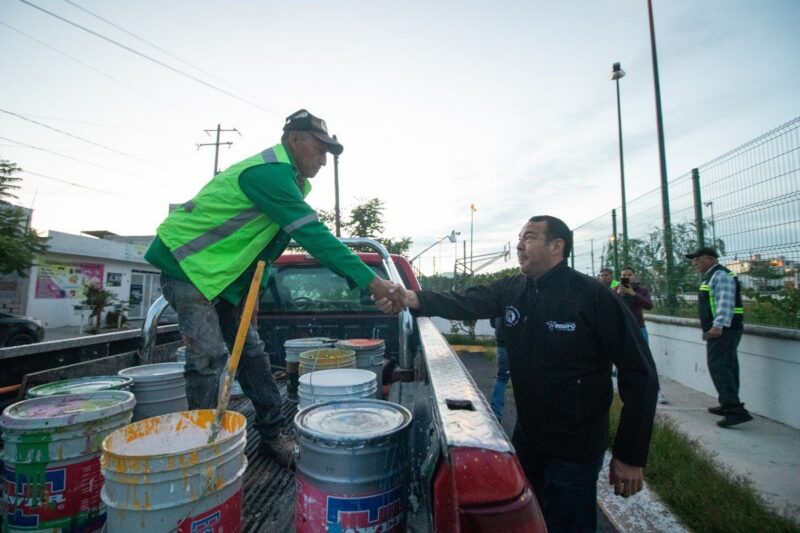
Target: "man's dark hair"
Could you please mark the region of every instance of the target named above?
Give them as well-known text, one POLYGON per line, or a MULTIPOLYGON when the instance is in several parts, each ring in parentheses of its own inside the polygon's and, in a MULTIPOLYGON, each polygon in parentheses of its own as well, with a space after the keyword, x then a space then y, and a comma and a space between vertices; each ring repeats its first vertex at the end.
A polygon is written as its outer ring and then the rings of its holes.
POLYGON ((635 269, 629 266, 626 266, 622 268, 621 271, 623 271, 627 270, 635 274, 636 273, 635 269))
POLYGON ((569 257, 572 249, 572 233, 568 226, 561 220, 555 217, 547 215, 532 216, 528 222, 547 222, 546 235, 546 241, 549 242, 558 239, 564 240, 563 258, 569 257))
POLYGON ((607 268, 602 268, 599 272, 600 274, 605 273, 612 274, 613 276, 613 270, 610 268, 609 268, 605 267, 607 268))

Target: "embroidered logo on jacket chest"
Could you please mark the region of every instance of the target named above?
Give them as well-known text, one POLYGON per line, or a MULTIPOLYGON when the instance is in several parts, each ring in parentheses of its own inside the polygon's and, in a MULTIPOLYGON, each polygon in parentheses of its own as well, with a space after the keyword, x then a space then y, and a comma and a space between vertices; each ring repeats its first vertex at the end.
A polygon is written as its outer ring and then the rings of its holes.
POLYGON ((505 311, 504 318, 504 325, 508 327, 512 327, 517 325, 519 323, 521 314, 518 309, 513 306, 507 306, 505 311))
POLYGON ((552 320, 545 323, 549 330, 550 331, 558 331, 567 332, 571 333, 576 331, 576 324, 573 322, 568 322, 560 323, 552 320))

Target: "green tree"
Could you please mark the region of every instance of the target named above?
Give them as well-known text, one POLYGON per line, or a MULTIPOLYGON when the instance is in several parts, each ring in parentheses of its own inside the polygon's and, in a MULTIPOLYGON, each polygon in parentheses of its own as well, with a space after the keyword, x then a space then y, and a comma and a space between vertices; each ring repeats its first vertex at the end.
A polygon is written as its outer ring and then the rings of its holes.
POLYGON ((10 204, 9 200, 18 198, 13 191, 20 188, 18 184, 22 179, 15 175, 22 170, 15 163, 5 160, 0 160, 0 273, 5 274, 15 273, 23 277, 27 276, 26 272, 34 262, 34 255, 43 253, 47 250, 46 239, 38 235, 36 231, 29 227, 27 217, 21 208, 10 204))
POLYGON ((92 311, 90 318, 95 318, 95 324, 94 333, 99 332, 101 325, 101 316, 105 308, 114 304, 116 297, 113 293, 102 288, 101 284, 92 283, 84 284, 83 291, 83 303, 91 307, 92 311))

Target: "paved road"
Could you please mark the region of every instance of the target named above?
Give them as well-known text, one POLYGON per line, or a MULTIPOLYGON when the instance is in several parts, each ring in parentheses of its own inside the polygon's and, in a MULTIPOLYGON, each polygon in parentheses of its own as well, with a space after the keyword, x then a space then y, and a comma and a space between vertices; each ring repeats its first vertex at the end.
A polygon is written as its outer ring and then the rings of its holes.
MULTIPOLYGON (((482 353, 463 353, 460 358, 470 372, 477 385, 487 399, 490 399, 494 385, 496 370, 495 363, 482 353)), ((506 390, 506 401, 501 424, 507 435, 511 435, 516 418, 516 410, 511 385, 506 390)), ((617 531, 599 509, 598 512, 598 524, 597 531, 603 533, 616 533, 617 531)))

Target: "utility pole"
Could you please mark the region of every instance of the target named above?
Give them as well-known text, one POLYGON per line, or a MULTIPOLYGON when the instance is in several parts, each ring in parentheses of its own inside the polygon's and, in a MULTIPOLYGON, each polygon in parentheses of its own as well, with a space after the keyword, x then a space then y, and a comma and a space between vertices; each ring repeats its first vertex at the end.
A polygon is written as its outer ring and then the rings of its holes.
MULTIPOLYGON (((337 237, 341 237, 341 228, 340 205, 339 190, 338 167, 338 155, 334 154, 333 158, 334 160, 334 169, 335 191, 335 233, 337 237)), ((338 142, 337 136, 333 134, 333 139, 338 142)))
POLYGON ((231 141, 220 143, 220 136, 221 132, 235 132, 241 136, 241 133, 236 128, 226 129, 222 129, 219 123, 214 131, 214 129, 208 129, 204 130, 208 136, 212 134, 210 133, 216 131, 216 142, 212 143, 197 143, 196 145, 198 150, 204 146, 215 146, 215 154, 213 175, 215 176, 220 173, 218 166, 218 159, 219 147, 221 144, 230 147, 233 143, 231 141))

